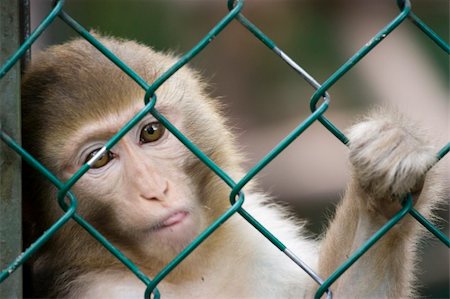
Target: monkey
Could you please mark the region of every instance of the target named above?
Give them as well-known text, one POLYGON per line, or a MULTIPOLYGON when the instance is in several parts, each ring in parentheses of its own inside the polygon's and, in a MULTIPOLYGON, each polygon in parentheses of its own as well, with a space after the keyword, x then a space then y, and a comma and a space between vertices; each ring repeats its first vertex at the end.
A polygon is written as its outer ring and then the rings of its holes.
MULTIPOLYGON (((193 154, 153 116, 149 113, 108 151, 104 152, 71 189, 77 200, 77 212, 131 260, 151 279, 215 220, 229 208, 230 187, 193 154)), ((348 130, 351 176, 344 195, 323 236, 319 238, 309 237, 302 220, 297 220, 284 208, 278 206, 252 181, 244 187, 245 199, 243 207, 324 280, 377 230, 401 209, 401 201, 411 192, 416 210, 429 218, 442 197, 440 184, 435 169, 436 151, 411 121, 386 108, 377 108, 348 130)), ((111 137, 144 107, 145 90, 85 40, 80 38, 46 48, 28 67, 22 82, 23 146, 60 179, 66 181, 83 165, 92 159, 111 137)), ((312 298, 318 286, 307 274, 290 260, 244 219, 237 213, 226 221, 156 286, 163 298, 312 298)), ((147 286, 74 221, 69 221, 38 251, 31 262, 32 282, 31 297, 70 298, 142 298, 147 286)), ((155 109, 163 115, 230 177, 237 181, 245 175, 242 154, 219 101, 209 94, 208 85, 197 70, 184 66, 158 88, 155 109)), ((415 264, 421 228, 411 217, 406 217, 398 223, 332 285, 331 290, 336 298, 406 298, 414 295, 415 264)), ((176 55, 157 51, 135 41, 97 35, 97 39, 147 82, 152 82, 177 61, 176 55)), ((38 236, 57 220, 63 213, 56 200, 57 189, 29 168, 24 171, 26 204, 30 206, 31 236, 38 236)))

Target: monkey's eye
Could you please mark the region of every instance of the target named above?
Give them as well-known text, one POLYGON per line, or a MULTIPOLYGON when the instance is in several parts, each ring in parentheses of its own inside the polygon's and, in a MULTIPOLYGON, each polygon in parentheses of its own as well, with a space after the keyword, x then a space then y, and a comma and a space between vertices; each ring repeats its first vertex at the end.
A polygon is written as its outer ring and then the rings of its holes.
POLYGON ((145 143, 154 142, 158 140, 163 136, 165 131, 165 127, 163 125, 158 122, 153 122, 144 126, 140 134, 140 141, 141 143, 145 143))
MULTIPOLYGON (((99 168, 103 167, 111 161, 114 157, 113 153, 109 151, 108 151, 101 155, 100 158, 90 167, 93 168, 99 168)), ((95 156, 100 149, 100 148, 89 153, 86 159, 85 163, 86 163, 95 156)))

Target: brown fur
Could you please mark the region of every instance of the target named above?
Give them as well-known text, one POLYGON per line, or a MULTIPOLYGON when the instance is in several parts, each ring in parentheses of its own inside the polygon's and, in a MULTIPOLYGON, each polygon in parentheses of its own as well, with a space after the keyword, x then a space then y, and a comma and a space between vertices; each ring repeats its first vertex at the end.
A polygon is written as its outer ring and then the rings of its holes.
MULTIPOLYGON (((334 270, 399 208, 398 200, 406 191, 420 193, 425 173, 434 162, 434 151, 411 132, 409 122, 377 112, 350 130, 350 160, 353 166, 352 180, 322 243, 318 243, 305 237, 301 227, 276 206, 266 204, 268 197, 255 191, 251 185, 247 186, 245 208, 301 258, 325 279, 334 270)), ((68 179, 81 165, 75 163, 81 140, 99 128, 109 128, 102 133, 106 140, 121 128, 143 105, 144 90, 84 40, 75 40, 65 44, 49 48, 36 59, 28 71, 23 81, 24 146, 62 180, 68 179)), ((72 189, 79 200, 78 213, 85 218, 152 278, 181 250, 162 239, 160 245, 143 238, 137 227, 148 218, 157 217, 161 202, 152 200, 145 204, 140 201, 133 205, 134 194, 124 192, 135 185, 139 192, 154 192, 147 188, 143 177, 156 181, 167 180, 173 193, 182 195, 169 197, 176 203, 180 198, 192 205, 191 215, 199 218, 198 233, 228 209, 230 188, 173 137, 169 135, 170 150, 130 154, 132 162, 121 164, 130 174, 125 176, 112 170, 110 176, 120 176, 117 185, 95 178, 95 172, 86 174, 72 189), (153 166, 150 159, 155 159, 163 166, 153 166), (153 205, 146 216, 148 205, 153 205)), ((164 297, 263 297, 298 298, 314 292, 312 280, 239 216, 235 215, 223 225, 171 273, 158 287, 164 297)), ((62 297, 141 297, 146 287, 119 262, 72 220, 53 236, 35 259, 33 267, 36 296, 62 297)), ((209 97, 199 75, 188 68, 183 68, 157 90, 158 101, 156 107, 223 170, 236 180, 243 176, 239 152, 217 102, 209 97)), ((411 295, 408 290, 412 289, 415 243, 418 233, 414 221, 405 219, 332 286, 339 298, 360 297, 399 297, 411 295)), ((99 37, 101 42, 150 84, 176 61, 174 57, 156 52, 135 42, 99 37)), ((55 190, 37 174, 26 171, 26 181, 41 190, 25 196, 34 209, 35 236, 39 235, 62 214, 55 200, 55 190)), ((416 207, 428 215, 437 198, 435 181, 428 177, 416 207)), ((117 146, 125 152, 134 147, 133 136, 130 132, 117 146)), ((169 199, 164 205, 174 204, 169 199)))

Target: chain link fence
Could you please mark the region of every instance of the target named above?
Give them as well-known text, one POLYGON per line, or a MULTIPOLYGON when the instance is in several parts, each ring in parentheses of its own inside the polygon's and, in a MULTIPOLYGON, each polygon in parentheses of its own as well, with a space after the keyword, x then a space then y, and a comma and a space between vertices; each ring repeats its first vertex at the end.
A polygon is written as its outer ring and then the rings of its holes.
MULTIPOLYGON (((75 221, 95 238, 143 282, 147 287, 144 295, 147 299, 153 294, 156 299, 160 297, 157 286, 168 274, 220 226, 236 213, 244 218, 281 251, 306 272, 320 286, 314 297, 319 298, 325 294, 332 296, 328 290, 333 283, 363 255, 398 222, 408 214, 413 217, 441 242, 443 246, 450 247, 449 238, 439 230, 412 207, 411 197, 407 196, 402 210, 391 219, 362 246, 357 250, 330 277, 319 277, 310 267, 297 257, 275 236, 242 207, 246 196, 241 190, 248 183, 275 158, 314 123, 319 122, 341 142, 347 145, 348 139, 325 115, 328 108, 332 103, 331 97, 327 91, 403 22, 411 22, 445 53, 450 54, 450 46, 434 32, 414 12, 409 0, 398 0, 399 14, 375 35, 368 42, 321 84, 285 53, 263 32, 244 16, 243 11, 244 0, 227 0, 228 12, 211 30, 207 35, 162 75, 150 84, 144 80, 106 48, 79 23, 63 10, 65 1, 61 0, 55 2, 52 10, 0 69, 0 79, 4 78, 38 38, 57 17, 99 50, 99 55, 105 55, 140 86, 145 92, 145 107, 137 114, 112 138, 107 142, 99 153, 86 163, 66 183, 60 180, 20 146, 18 141, 10 137, 5 131, 1 130, 1 140, 26 162, 36 169, 52 183, 59 190, 56 200, 63 210, 64 215, 30 246, 6 267, 0 274, 0 284, 19 268, 50 238, 71 219, 75 221), (77 213, 77 199, 70 189, 90 168, 102 153, 109 150, 149 112, 159 121, 208 167, 229 186, 230 207, 177 256, 154 277, 148 277, 129 259, 77 213), (315 90, 310 99, 310 114, 288 135, 238 181, 234 180, 201 151, 159 112, 155 108, 159 87, 175 73, 208 46, 232 21, 242 24, 242 30, 248 30, 263 44, 295 71, 315 90)), ((450 151, 450 142, 437 153, 439 161, 450 151)))

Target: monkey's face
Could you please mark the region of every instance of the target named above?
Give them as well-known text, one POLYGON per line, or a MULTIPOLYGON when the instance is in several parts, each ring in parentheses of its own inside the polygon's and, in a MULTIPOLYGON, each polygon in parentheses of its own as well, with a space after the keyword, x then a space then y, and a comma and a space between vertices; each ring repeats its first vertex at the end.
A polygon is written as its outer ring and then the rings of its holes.
MULTIPOLYGON (((155 257, 168 253, 165 258, 179 252, 201 231, 228 207, 229 188, 174 137, 151 116, 147 115, 122 138, 109 152, 103 154, 88 172, 84 174, 71 189, 79 201, 77 212, 122 250, 137 251, 155 257)), ((35 60, 24 79, 22 90, 24 129, 26 148, 54 173, 67 180, 85 163, 91 159, 101 147, 144 107, 144 91, 126 74, 84 40, 76 40, 63 45, 52 47, 35 60)), ((239 156, 234 148, 233 135, 227 130, 217 102, 209 97, 199 75, 187 68, 182 68, 157 89, 156 109, 223 170, 234 176, 239 177, 239 156)), ((148 82, 153 82, 175 63, 175 58, 152 50, 136 43, 102 39, 100 41, 148 82)), ((52 195, 43 195, 35 202, 44 207, 48 224, 56 221, 60 211, 52 195)))
MULTIPOLYGON (((186 159, 190 154, 182 144, 151 115, 147 115, 143 120, 130 131, 109 151, 103 154, 73 188, 74 193, 79 199, 79 213, 94 225, 117 245, 123 244, 149 253, 155 248, 178 252, 188 244, 200 231, 204 222, 197 193, 186 171, 186 159)), ((143 106, 140 100, 140 104, 119 115, 111 114, 103 118, 84 125, 73 133, 64 152, 70 154, 63 159, 68 162, 65 168, 65 176, 69 177, 83 164, 92 158, 107 141, 143 106)), ((173 108, 172 110, 164 114, 177 126, 182 127, 181 118, 173 108)))

